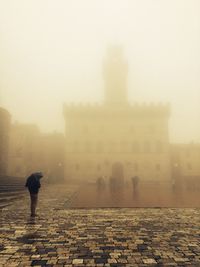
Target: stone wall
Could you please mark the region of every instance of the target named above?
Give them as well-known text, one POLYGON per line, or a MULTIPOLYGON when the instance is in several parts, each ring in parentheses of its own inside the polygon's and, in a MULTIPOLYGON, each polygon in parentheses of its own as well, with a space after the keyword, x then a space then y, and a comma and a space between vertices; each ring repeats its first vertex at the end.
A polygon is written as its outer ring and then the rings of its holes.
POLYGON ((8 111, 2 108, 0 108, 0 176, 3 176, 7 174, 8 165, 8 161, 9 145, 10 131, 11 117, 8 111))

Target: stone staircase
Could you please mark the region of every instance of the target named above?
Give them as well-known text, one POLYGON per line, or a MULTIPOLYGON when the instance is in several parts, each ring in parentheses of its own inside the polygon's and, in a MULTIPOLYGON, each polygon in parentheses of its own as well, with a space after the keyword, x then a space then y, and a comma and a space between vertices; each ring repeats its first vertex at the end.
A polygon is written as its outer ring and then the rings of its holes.
POLYGON ((25 190, 26 190, 24 185, 25 183, 25 179, 21 177, 18 177, 0 176, 0 209, 1 209, 13 203, 16 199, 23 198, 25 195, 25 190))

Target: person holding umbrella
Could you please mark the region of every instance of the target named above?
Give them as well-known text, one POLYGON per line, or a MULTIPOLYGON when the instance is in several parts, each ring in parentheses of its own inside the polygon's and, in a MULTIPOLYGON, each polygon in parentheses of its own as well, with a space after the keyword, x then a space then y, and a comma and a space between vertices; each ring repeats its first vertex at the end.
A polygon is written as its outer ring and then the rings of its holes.
POLYGON ((30 207, 31 213, 31 217, 35 217, 36 215, 36 208, 38 200, 38 196, 39 188, 41 187, 40 180, 43 176, 42 172, 37 172, 33 173, 27 178, 25 186, 28 188, 30 195, 31 204, 30 207))

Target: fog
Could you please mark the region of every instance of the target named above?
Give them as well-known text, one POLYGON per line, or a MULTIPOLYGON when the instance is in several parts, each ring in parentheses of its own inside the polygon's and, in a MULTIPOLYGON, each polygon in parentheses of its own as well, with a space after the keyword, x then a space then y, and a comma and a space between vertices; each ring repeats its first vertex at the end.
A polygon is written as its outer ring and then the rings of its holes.
POLYGON ((181 142, 200 141, 200 127, 199 122, 200 108, 199 104, 200 92, 200 78, 199 74, 200 64, 200 4, 198 0, 166 0, 160 1, 152 0, 98 1, 94 0, 76 1, 29 0, 29 1, 0 0, 0 105, 8 109, 14 121, 37 123, 42 131, 64 131, 64 122, 62 114, 62 106, 64 102, 104 102, 104 83, 102 73, 102 66, 107 47, 114 44, 122 44, 129 69, 128 74, 128 93, 130 102, 171 102, 170 139, 174 142, 181 142))

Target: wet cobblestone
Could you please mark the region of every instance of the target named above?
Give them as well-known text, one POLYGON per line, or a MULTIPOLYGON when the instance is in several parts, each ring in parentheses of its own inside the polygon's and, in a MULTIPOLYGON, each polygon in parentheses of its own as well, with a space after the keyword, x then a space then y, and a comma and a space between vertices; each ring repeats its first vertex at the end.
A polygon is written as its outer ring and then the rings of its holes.
POLYGON ((131 209, 63 209, 66 204, 66 200, 72 198, 75 188, 64 190, 59 188, 52 190, 48 190, 41 192, 38 212, 39 216, 34 219, 30 219, 28 213, 28 206, 29 204, 28 193, 26 201, 22 200, 17 201, 11 206, 0 212, 0 266, 5 266, 12 267, 17 266, 21 267, 34 266, 64 266, 68 267, 77 266, 111 266, 109 267, 130 266, 200 266, 200 209, 141 208, 131 209))

